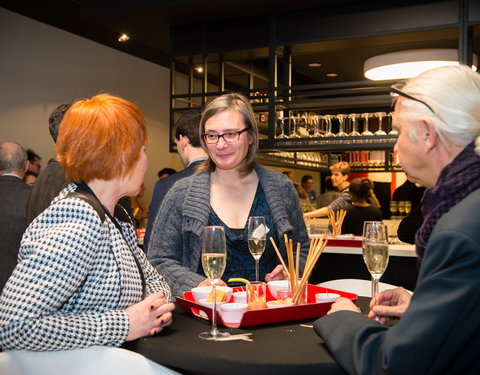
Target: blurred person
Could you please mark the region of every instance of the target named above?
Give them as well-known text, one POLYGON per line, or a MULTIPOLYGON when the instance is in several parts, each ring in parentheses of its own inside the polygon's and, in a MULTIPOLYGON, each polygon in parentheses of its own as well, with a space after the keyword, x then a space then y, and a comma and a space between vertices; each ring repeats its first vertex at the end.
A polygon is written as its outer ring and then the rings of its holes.
POLYGON ((173 129, 174 139, 179 157, 185 169, 164 178, 158 180, 155 185, 151 201, 144 241, 144 247, 145 253, 148 249, 148 243, 155 219, 158 214, 163 199, 172 186, 178 181, 193 174, 199 165, 200 165, 207 159, 207 155, 201 145, 199 131, 199 127, 201 116, 201 110, 193 109, 183 113, 182 117, 177 121, 173 129))
POLYGON ((350 181, 349 191, 351 196, 352 204, 346 207, 346 214, 342 226, 342 234, 353 234, 356 236, 363 236, 363 225, 364 221, 382 221, 382 213, 378 206, 371 205, 368 201, 368 198, 373 191, 373 184, 368 178, 355 178, 350 181))
POLYGON ((172 168, 164 168, 160 170, 159 170, 157 174, 159 180, 161 180, 170 176, 176 173, 176 170, 172 168))
POLYGON ((31 172, 36 176, 40 175, 41 169, 41 157, 37 154, 31 149, 26 149, 27 155, 27 159, 28 161, 27 166, 27 170, 31 172))
POLYGON ((314 323, 315 330, 323 339, 339 365, 349 374, 405 374, 410 373, 427 374, 472 374, 480 372, 478 354, 480 350, 479 333, 480 289, 480 233, 476 219, 480 208, 480 140, 480 76, 467 66, 462 65, 432 69, 411 79, 403 86, 392 86, 392 92, 397 95, 392 127, 399 133, 394 149, 398 154, 401 165, 409 180, 427 187, 421 204, 425 219, 416 236, 417 253, 421 262, 416 289, 412 297, 404 288, 382 291, 370 301, 369 319, 358 312, 356 306, 349 300, 341 298, 336 301, 327 315, 314 323), (392 327, 385 325, 393 316, 401 319, 392 327), (380 322, 374 321, 373 317, 379 317, 380 322))
POLYGON ((313 183, 313 177, 309 175, 305 175, 302 177, 301 184, 302 188, 304 189, 307 194, 308 200, 311 202, 316 202, 317 200, 317 193, 316 191, 312 189, 313 183))
MULTIPOLYGON (((48 163, 46 167, 37 179, 30 195, 27 206, 27 225, 31 223, 35 218, 49 206, 51 202, 60 192, 67 185, 62 166, 54 157, 48 163)), ((52 111, 49 117, 49 132, 54 142, 56 143, 61 122, 66 112, 70 108, 70 104, 61 104, 52 111)))
POLYGON ((37 179, 37 177, 34 173, 30 171, 26 171, 23 179, 26 184, 31 187, 34 185, 37 179))
POLYGON ((325 191, 324 193, 320 194, 317 200, 317 207, 320 208, 326 206, 327 206, 339 196, 339 193, 333 185, 332 180, 330 176, 326 177, 324 185, 325 191))
POLYGON ((351 199, 349 191, 349 184, 348 180, 350 173, 350 165, 346 162, 339 162, 330 167, 332 174, 331 178, 333 186, 340 192, 339 196, 327 206, 325 206, 313 211, 305 213, 303 217, 307 218, 327 216, 329 211, 337 211, 345 208, 351 203, 351 199))
POLYGON ((133 224, 123 209, 123 216, 113 216, 119 197, 137 195, 149 163, 146 156, 147 130, 143 114, 136 105, 121 98, 106 94, 75 102, 65 115, 56 145, 56 157, 63 167, 68 185, 42 214, 33 221, 24 234, 19 253, 18 264, 8 281, 0 298, 0 345, 4 350, 55 351, 103 346, 118 347, 124 342, 155 334, 171 323, 173 307, 171 292, 163 277, 151 266, 142 251, 138 249, 133 224))
POLYGON ((16 265, 18 253, 22 236, 27 226, 26 219, 26 208, 27 202, 31 189, 23 180, 24 174, 27 168, 27 156, 25 148, 14 142, 8 141, 0 143, 0 249, 0 293, 16 265))
POLYGON ((133 216, 136 228, 146 228, 146 220, 149 214, 148 208, 143 204, 143 202, 139 199, 143 197, 146 188, 143 182, 139 191, 136 196, 130 197, 130 201, 133 212, 133 216))
MULTIPOLYGON (((249 216, 264 216, 268 230, 267 237, 273 237, 284 257, 286 253, 283 235, 288 233, 294 244, 301 243, 301 269, 306 259, 309 242, 297 195, 290 181, 282 174, 262 167, 254 162, 258 144, 258 128, 253 111, 248 99, 236 92, 220 96, 209 102, 203 112, 200 124, 201 143, 208 156, 198 173, 177 182, 170 190, 164 199, 159 213, 155 221, 148 248, 148 256, 153 265, 166 276, 174 294, 178 295, 199 285, 211 285, 201 267, 201 236, 204 225, 224 225, 227 245, 227 265, 220 284, 232 277, 241 277, 251 280, 255 280, 255 263, 247 244, 247 224, 249 216)), ((271 243, 269 239, 260 261, 260 279, 267 281, 286 277, 271 243)))
POLYGON ((282 174, 283 174, 288 177, 288 178, 291 182, 293 185, 298 196, 301 201, 305 201, 308 199, 308 195, 306 191, 295 181, 293 173, 290 171, 283 171, 282 174))

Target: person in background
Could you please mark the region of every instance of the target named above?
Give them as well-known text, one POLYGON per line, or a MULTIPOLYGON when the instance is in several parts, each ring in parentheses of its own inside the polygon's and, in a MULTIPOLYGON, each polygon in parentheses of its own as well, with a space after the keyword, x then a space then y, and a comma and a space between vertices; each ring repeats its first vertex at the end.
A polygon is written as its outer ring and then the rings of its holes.
POLYGON ((201 164, 207 159, 207 155, 201 145, 199 131, 199 127, 201 116, 201 111, 194 109, 184 113, 180 119, 176 123, 173 131, 177 152, 185 168, 185 169, 172 175, 157 181, 153 192, 144 240, 144 247, 145 253, 148 249, 148 244, 154 223, 162 202, 165 196, 172 186, 178 181, 193 174, 197 168, 201 164))
POLYGON ((339 196, 327 206, 325 206, 313 211, 305 213, 303 217, 307 218, 327 216, 329 211, 337 211, 345 208, 351 203, 351 199, 349 191, 349 184, 348 180, 350 173, 350 165, 346 162, 339 162, 330 167, 332 174, 331 178, 333 186, 340 192, 339 196))
POLYGON ((290 171, 283 171, 282 174, 284 174, 291 182, 292 183, 299 198, 302 202, 307 200, 308 199, 308 195, 306 191, 297 183, 296 182, 294 178, 294 174, 290 171))
POLYGON ((27 170, 31 172, 36 176, 37 176, 37 178, 41 171, 41 157, 37 154, 31 149, 27 149, 27 156, 28 164, 27 170))
POLYGON ((143 197, 146 188, 143 182, 137 195, 130 197, 130 201, 133 212, 133 216, 136 228, 146 228, 146 221, 148 217, 149 212, 147 207, 141 202, 140 198, 143 197))
POLYGON ((480 309, 480 232, 477 219, 480 208, 480 133, 480 76, 467 66, 461 65, 432 69, 412 78, 403 86, 392 86, 392 92, 397 95, 392 127, 399 133, 394 149, 409 180, 427 187, 421 204, 425 219, 417 234, 417 252, 421 261, 418 279, 413 297, 402 288, 381 292, 371 300, 368 318, 359 313, 356 306, 348 299, 340 298, 333 304, 328 314, 315 322, 314 326, 339 365, 349 374, 480 374, 480 362, 478 356, 480 352, 480 321, 477 316, 480 309), (401 319, 392 327, 385 325, 393 316, 401 319))
MULTIPOLYGON (((49 160, 47 166, 37 179, 30 195, 27 206, 27 225, 31 223, 35 218, 49 206, 52 201, 66 185, 66 179, 61 164, 54 158, 49 160)), ((70 104, 61 104, 52 111, 49 117, 49 132, 54 142, 56 143, 60 125, 66 111, 70 108, 70 104)))
POLYGON ((26 219, 26 207, 31 188, 24 183, 23 179, 27 166, 27 158, 26 149, 17 143, 8 141, 0 143, 0 253, 0 293, 17 263, 17 258, 22 236, 27 226, 26 219))
POLYGON ((136 195, 143 181, 148 162, 146 154, 147 130, 143 114, 136 105, 121 98, 106 94, 75 102, 64 116, 56 146, 57 159, 62 164, 68 184, 45 211, 30 224, 23 237, 18 258, 19 262, 7 283, 0 298, 0 347, 5 350, 52 351, 86 348, 98 345, 116 347, 127 341, 154 334, 171 324, 173 307, 171 292, 163 277, 153 268, 137 245, 134 227, 126 214, 114 217, 114 209, 120 197, 136 195))
POLYGON ((316 202, 317 200, 317 193, 316 191, 312 189, 313 183, 313 177, 309 175, 305 175, 302 177, 301 184, 302 188, 304 189, 307 194, 308 200, 311 202, 316 202))
POLYGON ((34 173, 30 171, 26 171, 23 179, 26 184, 31 187, 34 185, 37 179, 37 177, 34 173))
POLYGON ((332 179, 329 175, 325 180, 324 189, 325 187, 325 192, 319 195, 317 202, 317 208, 319 208, 327 206, 339 196, 339 193, 335 188, 332 183, 332 179))
POLYGON ((161 180, 170 176, 176 173, 176 170, 172 168, 164 168, 160 170, 159 170, 157 174, 159 180, 161 180))
POLYGON ((382 214, 380 208, 367 202, 369 196, 373 191, 373 184, 368 178, 355 178, 350 181, 349 191, 351 196, 352 204, 346 207, 347 211, 342 226, 342 234, 353 234, 356 236, 363 236, 363 225, 364 221, 382 221, 382 214))
MULTIPOLYGON (((206 104, 199 126, 203 148, 208 155, 199 172, 177 182, 166 195, 154 224, 148 248, 148 258, 159 271, 166 276, 174 294, 178 295, 199 285, 211 285, 201 267, 201 236, 204 225, 222 225, 225 229, 227 252, 227 264, 220 284, 232 277, 241 277, 251 280, 255 280, 255 263, 247 244, 247 224, 249 216, 264 216, 268 230, 267 236, 273 238, 285 258, 286 254, 283 235, 287 234, 294 244, 301 243, 301 269, 305 261, 309 245, 309 241, 298 198, 290 181, 282 174, 260 166, 254 162, 258 144, 258 128, 252 108, 247 98, 237 93, 230 93, 218 97, 206 104)), ((285 279, 285 275, 271 243, 269 239, 260 261, 260 280, 285 279)))

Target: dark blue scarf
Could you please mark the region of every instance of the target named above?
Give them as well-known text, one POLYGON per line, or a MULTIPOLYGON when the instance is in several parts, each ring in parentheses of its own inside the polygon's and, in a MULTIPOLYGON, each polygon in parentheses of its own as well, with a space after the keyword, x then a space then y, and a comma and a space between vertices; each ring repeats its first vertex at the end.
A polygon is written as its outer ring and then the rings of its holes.
POLYGON ((442 170, 436 186, 426 190, 422 200, 422 211, 424 216, 424 220, 422 225, 417 232, 415 237, 416 251, 420 263, 432 232, 432 231, 438 220, 454 206, 472 192, 480 188, 480 158, 475 152, 474 142, 470 142, 455 159, 442 170))

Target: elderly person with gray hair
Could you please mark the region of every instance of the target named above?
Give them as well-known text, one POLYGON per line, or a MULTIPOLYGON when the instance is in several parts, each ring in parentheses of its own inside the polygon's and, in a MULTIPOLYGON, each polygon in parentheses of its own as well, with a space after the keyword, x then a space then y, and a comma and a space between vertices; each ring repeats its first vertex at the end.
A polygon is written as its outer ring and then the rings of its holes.
POLYGON ((392 93, 397 96, 392 126, 400 133, 394 150, 399 154, 400 162, 410 181, 421 184, 427 188, 421 205, 426 220, 417 235, 417 252, 422 261, 415 292, 412 298, 403 288, 384 291, 373 298, 370 305, 369 319, 358 313, 356 306, 348 300, 341 298, 336 301, 327 315, 315 322, 315 330, 321 336, 339 364, 350 374, 398 374, 417 373, 442 374, 479 373, 480 323, 478 316, 480 309, 480 233, 477 217, 480 207, 480 158, 475 152, 475 141, 480 136, 480 76, 467 66, 453 66, 430 70, 409 81, 403 86, 392 86, 392 93), (383 325, 392 317, 402 318, 393 328, 383 325))
MULTIPOLYGON (((267 237, 273 237, 286 258, 283 236, 286 232, 294 243, 301 243, 301 262, 302 268, 306 257, 309 243, 298 197, 291 183, 286 176, 272 170, 264 168, 255 163, 255 156, 258 146, 258 129, 253 111, 248 99, 236 93, 221 95, 208 103, 202 115, 199 127, 202 145, 209 158, 201 165, 200 172, 179 181, 170 189, 163 201, 153 227, 147 254, 151 262, 166 278, 174 294, 180 295, 198 285, 209 285, 210 281, 205 276, 200 265, 201 245, 201 233, 205 225, 222 225, 225 229, 227 252, 227 264, 222 280, 227 280, 231 277, 240 277, 255 280, 255 262, 248 249, 247 242, 247 224, 249 216, 264 216, 268 230, 267 237)), ((271 243, 268 241, 260 262, 260 279, 271 280, 285 277, 281 266, 271 243)))

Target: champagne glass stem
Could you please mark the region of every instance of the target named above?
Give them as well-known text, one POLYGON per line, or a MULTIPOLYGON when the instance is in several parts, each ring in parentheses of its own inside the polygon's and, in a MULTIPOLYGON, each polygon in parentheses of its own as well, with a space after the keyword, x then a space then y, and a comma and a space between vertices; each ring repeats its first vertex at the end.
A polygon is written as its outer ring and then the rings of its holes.
POLYGON ((216 315, 216 282, 212 282, 213 305, 212 318, 212 325, 211 336, 215 338, 217 336, 218 332, 217 328, 216 315))
POLYGON ((256 277, 255 279, 256 281, 260 281, 259 276, 259 259, 255 259, 255 273, 256 277))

